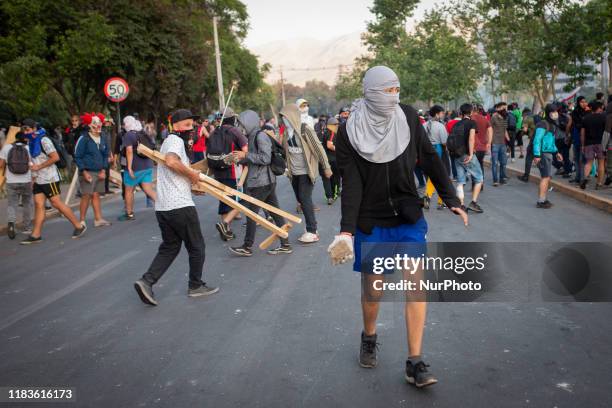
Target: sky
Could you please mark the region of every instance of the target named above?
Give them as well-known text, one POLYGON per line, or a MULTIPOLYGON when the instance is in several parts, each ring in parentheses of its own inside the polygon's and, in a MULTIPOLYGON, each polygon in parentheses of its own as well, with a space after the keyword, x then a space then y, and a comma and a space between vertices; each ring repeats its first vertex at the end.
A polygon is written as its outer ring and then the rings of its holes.
MULTIPOLYGON (((248 47, 253 47, 282 39, 305 38, 311 38, 319 40, 328 40, 342 35, 365 30, 367 22, 373 18, 368 8, 373 4, 373 0, 241 0, 246 4, 250 18, 250 29, 244 44, 248 47)), ((416 18, 422 15, 424 10, 433 6, 434 1, 421 1, 415 13, 416 18)))

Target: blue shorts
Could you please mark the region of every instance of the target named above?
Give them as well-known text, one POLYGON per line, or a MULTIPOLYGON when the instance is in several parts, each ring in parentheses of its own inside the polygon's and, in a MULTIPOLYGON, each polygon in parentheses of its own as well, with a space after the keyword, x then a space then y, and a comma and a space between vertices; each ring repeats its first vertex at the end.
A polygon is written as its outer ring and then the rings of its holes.
POLYGON ((457 184, 466 184, 467 177, 471 175, 473 182, 477 184, 483 182, 483 173, 479 163, 477 159, 476 155, 473 155, 471 161, 464 165, 464 161, 467 156, 465 155, 454 160, 456 166, 457 174, 457 184))
POLYGON ((134 172, 134 178, 132 178, 127 170, 124 171, 124 179, 123 181, 125 186, 131 187, 135 187, 142 183, 153 183, 153 168, 148 168, 150 169, 146 169, 134 172))
MULTIPOLYGON (((367 234, 358 229, 354 237, 354 259, 353 270, 356 272, 361 272, 370 274, 374 273, 371 264, 373 258, 377 256, 390 257, 396 254, 401 254, 406 253, 413 256, 419 257, 426 252, 426 236, 428 229, 428 224, 423 216, 414 224, 404 224, 394 227, 374 227, 371 234, 367 234), (362 260, 364 261, 362 269, 362 260)), ((394 273, 390 271, 384 273, 394 273)))

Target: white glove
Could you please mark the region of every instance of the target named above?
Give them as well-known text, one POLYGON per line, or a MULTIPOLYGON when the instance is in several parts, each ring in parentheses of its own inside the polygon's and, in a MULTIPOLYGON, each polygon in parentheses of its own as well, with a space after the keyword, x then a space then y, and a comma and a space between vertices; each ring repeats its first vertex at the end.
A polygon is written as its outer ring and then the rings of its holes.
POLYGON ((354 250, 353 241, 352 237, 344 234, 339 234, 341 235, 336 235, 333 241, 329 246, 327 251, 330 255, 331 260, 333 265, 344 263, 354 258, 354 250))

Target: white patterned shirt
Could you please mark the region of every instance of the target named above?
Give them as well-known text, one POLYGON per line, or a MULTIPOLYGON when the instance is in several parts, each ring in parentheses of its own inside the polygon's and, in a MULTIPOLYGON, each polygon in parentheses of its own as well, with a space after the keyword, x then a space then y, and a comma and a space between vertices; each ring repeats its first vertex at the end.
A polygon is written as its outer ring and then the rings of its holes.
MULTIPOLYGON (((163 164, 159 164, 157 174, 157 199, 155 203, 155 211, 168 211, 191 206, 195 206, 192 196, 191 189, 191 181, 183 176, 173 171, 163 164)), ((190 162, 185 150, 183 139, 171 133, 163 142, 160 151, 162 154, 175 153, 184 165, 189 166, 190 162)))

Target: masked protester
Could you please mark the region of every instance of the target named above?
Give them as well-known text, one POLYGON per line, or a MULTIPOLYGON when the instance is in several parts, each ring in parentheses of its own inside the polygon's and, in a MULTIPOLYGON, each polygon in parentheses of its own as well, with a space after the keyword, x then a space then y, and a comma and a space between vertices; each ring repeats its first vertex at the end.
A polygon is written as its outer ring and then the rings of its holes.
POLYGON ((42 229, 45 219, 45 201, 48 199, 53 207, 57 209, 74 227, 72 238, 76 239, 81 237, 87 229, 86 225, 81 225, 70 208, 61 200, 60 181, 59 171, 55 163, 60 160, 59 154, 43 128, 39 129, 35 121, 31 119, 25 119, 22 123, 22 131, 28 141, 28 146, 31 159, 30 169, 32 174, 33 184, 32 190, 35 208, 34 224, 31 235, 21 242, 22 246, 42 242, 42 229))
MULTIPOLYGON (((342 263, 354 257, 353 269, 362 274, 362 307, 364 326, 361 336, 359 363, 364 368, 374 368, 377 364, 377 344, 376 321, 381 293, 373 285, 385 275, 376 275, 361 263, 361 244, 389 242, 398 243, 424 243, 427 229, 413 175, 414 168, 418 160, 449 208, 462 217, 466 225, 468 220, 441 161, 428 139, 415 109, 399 103, 399 78, 389 67, 378 66, 369 69, 366 73, 363 82, 364 97, 354 102, 347 124, 339 126, 335 144, 337 162, 342 178, 342 201, 340 231, 328 249, 334 263, 342 263)), ((422 356, 421 344, 426 312, 426 302, 406 302, 409 359, 406 363, 406 378, 409 383, 422 387, 434 384, 438 381, 428 370, 422 356)))
POLYGON ((338 120, 334 117, 328 119, 322 133, 322 141, 332 172, 332 176, 328 178, 321 173, 326 197, 328 205, 332 205, 336 200, 340 191, 340 175, 336 165, 335 140, 338 129, 338 120))
POLYGON ((162 240, 157 253, 146 273, 133 285, 143 303, 157 306, 152 287, 165 273, 179 253, 184 242, 189 258, 189 280, 187 293, 189 297, 200 297, 216 293, 220 289, 208 286, 202 280, 205 255, 205 245, 196 208, 192 198, 191 185, 199 181, 199 172, 189 167, 190 162, 187 155, 186 146, 193 130, 193 121, 198 118, 186 109, 179 109, 171 114, 170 120, 174 129, 163 142, 160 151, 165 157, 165 164, 158 165, 157 180, 157 199, 155 203, 156 216, 161 232, 162 240))
POLYGON ((314 129, 301 121, 298 105, 292 104, 282 108, 280 114, 284 125, 283 146, 287 160, 287 169, 296 198, 305 217, 306 223, 306 231, 298 240, 303 243, 313 243, 318 241, 317 222, 314 213, 315 209, 312 199, 312 194, 316 178, 319 171, 319 164, 323 169, 324 177, 331 178, 332 172, 326 154, 321 143, 315 134, 314 129))
POLYGON ((309 115, 309 103, 306 99, 302 98, 301 98, 296 101, 296 105, 298 106, 300 114, 301 119, 301 123, 307 124, 309 126, 313 129, 314 129, 314 121, 313 117, 309 115))
POLYGON ((80 223, 85 226, 85 220, 88 207, 91 201, 94 213, 94 227, 101 227, 110 225, 111 223, 102 217, 100 198, 100 194, 105 193, 105 187, 104 183, 106 176, 106 170, 108 163, 110 148, 102 134, 102 128, 105 117, 99 113, 86 113, 80 117, 85 129, 76 143, 74 159, 79 171, 79 185, 81 194, 80 209, 80 223))

